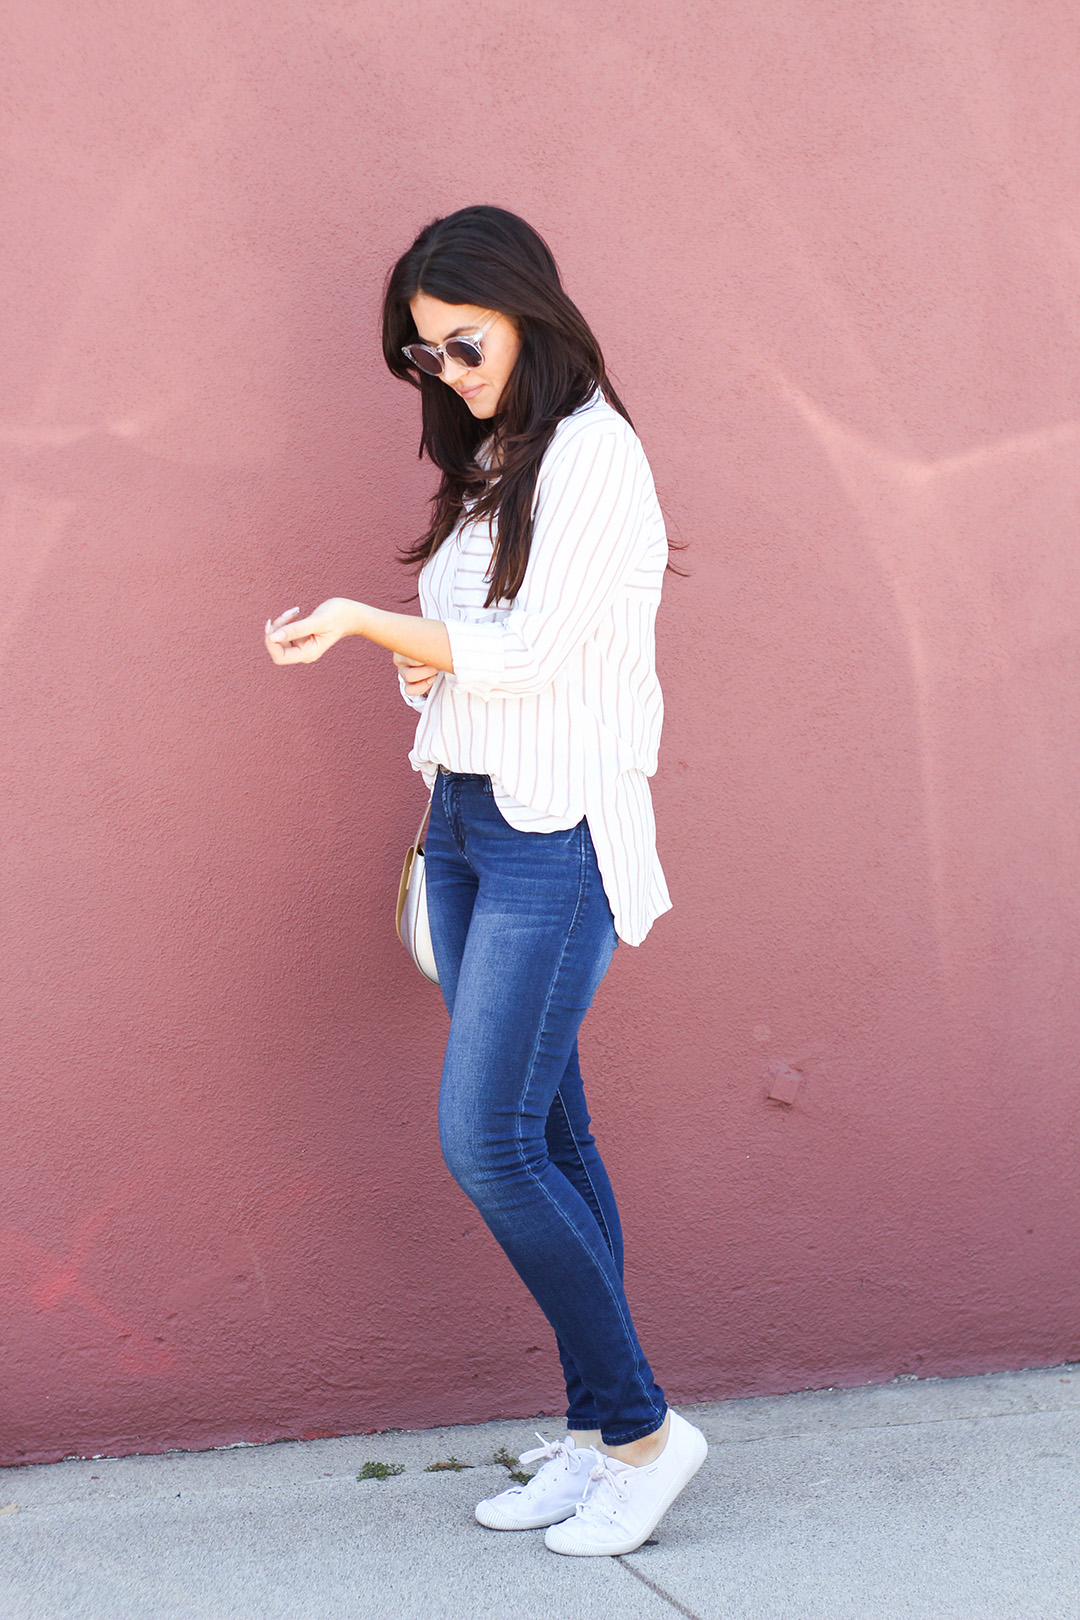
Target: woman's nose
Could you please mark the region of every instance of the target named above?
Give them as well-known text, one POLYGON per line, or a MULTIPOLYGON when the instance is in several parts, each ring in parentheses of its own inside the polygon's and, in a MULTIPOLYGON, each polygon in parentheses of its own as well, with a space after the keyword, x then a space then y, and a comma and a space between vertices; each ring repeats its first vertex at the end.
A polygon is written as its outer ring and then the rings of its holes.
POLYGON ((443 360, 443 380, 452 385, 456 380, 458 375, 470 369, 461 362, 444 355, 443 360))

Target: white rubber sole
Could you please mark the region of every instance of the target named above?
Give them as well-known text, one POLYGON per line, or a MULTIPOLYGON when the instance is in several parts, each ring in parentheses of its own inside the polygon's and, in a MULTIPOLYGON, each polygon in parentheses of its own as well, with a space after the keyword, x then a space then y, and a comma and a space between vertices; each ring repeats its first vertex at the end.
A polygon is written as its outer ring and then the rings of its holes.
POLYGON ((478 1503, 475 1509, 475 1516, 478 1522, 485 1527, 500 1531, 531 1530, 551 1527, 574 1515, 576 1508, 575 1503, 555 1514, 525 1519, 517 1517, 502 1509, 491 1499, 478 1503))
POLYGON ((655 1505, 654 1513, 645 1527, 631 1537, 599 1545, 585 1538, 575 1539, 572 1524, 560 1530, 561 1521, 551 1526, 545 1537, 545 1544, 550 1551, 569 1556, 620 1556, 634 1551, 649 1538, 673 1502, 702 1466, 708 1453, 708 1445, 703 1435, 690 1425, 696 1438, 687 1442, 687 1455, 683 1466, 671 1481, 667 1490, 655 1505))

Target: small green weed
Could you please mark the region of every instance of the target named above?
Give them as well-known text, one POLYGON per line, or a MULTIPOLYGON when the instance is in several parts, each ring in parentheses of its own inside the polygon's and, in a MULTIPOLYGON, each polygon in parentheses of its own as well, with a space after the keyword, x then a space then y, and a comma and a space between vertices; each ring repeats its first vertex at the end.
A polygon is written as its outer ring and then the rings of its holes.
POLYGON ((505 1467, 514 1482, 523 1485, 527 1484, 532 1477, 532 1473, 517 1469, 516 1465, 517 1459, 510 1454, 503 1446, 494 1451, 493 1456, 494 1462, 505 1467))
POLYGON ((402 1474, 405 1470, 405 1465, 400 1463, 387 1463, 367 1460, 356 1476, 357 1481, 378 1480, 384 1480, 390 1477, 402 1474))
POLYGON ((450 1471, 459 1472, 474 1466, 462 1462, 452 1455, 447 1460, 434 1462, 426 1467, 424 1471, 428 1472, 443 1471, 450 1471))

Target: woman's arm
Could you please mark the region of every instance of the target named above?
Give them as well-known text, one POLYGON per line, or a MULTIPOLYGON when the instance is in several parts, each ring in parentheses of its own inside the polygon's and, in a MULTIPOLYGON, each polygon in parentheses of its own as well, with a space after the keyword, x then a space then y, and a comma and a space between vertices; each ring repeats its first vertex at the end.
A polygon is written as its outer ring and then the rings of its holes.
POLYGON ((369 605, 342 598, 332 598, 324 602, 304 619, 294 619, 299 609, 293 609, 266 624, 265 643, 275 663, 288 664, 314 661, 339 640, 348 635, 358 635, 386 648, 417 666, 425 666, 434 671, 452 672, 453 664, 449 638, 444 622, 380 610, 369 605))
POLYGON ((477 696, 530 694, 546 687, 564 662, 594 631, 653 542, 650 526, 643 521, 645 504, 652 493, 651 473, 633 432, 600 424, 587 432, 577 432, 542 469, 538 485, 531 556, 522 587, 507 617, 500 621, 450 623, 387 612, 346 599, 330 598, 304 620, 286 624, 298 608, 267 625, 266 644, 276 663, 312 662, 344 635, 360 635, 434 672, 445 671, 452 683, 477 696))

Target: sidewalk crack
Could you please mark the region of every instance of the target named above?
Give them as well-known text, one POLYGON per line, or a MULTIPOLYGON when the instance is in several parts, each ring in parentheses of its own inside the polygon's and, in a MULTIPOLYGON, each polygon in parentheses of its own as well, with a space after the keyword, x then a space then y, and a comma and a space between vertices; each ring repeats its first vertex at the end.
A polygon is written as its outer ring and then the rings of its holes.
POLYGON ((687 1620, 700 1620, 699 1616, 685 1606, 671 1594, 631 1564, 626 1561, 626 1555, 620 1555, 614 1560, 648 1588, 666 1602, 687 1620))

